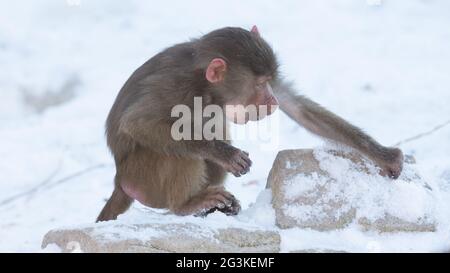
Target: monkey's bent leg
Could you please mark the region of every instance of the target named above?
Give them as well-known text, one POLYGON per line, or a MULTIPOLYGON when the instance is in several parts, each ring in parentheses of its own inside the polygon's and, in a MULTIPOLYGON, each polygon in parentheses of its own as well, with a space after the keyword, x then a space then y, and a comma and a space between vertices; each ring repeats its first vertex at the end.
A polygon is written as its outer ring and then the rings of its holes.
POLYGON ((133 201, 134 200, 127 195, 117 183, 111 196, 102 210, 97 219, 96 222, 112 220, 116 219, 118 215, 123 213, 129 208, 133 201))
POLYGON ((212 210, 220 210, 227 214, 237 214, 240 209, 239 203, 234 196, 223 189, 223 183, 225 176, 225 170, 218 165, 201 159, 167 156, 148 149, 147 150, 137 151, 129 155, 125 161, 121 162, 118 171, 120 178, 119 183, 124 192, 130 197, 149 207, 158 208, 167 208, 174 213, 178 215, 186 215, 204 213, 212 210))
MULTIPOLYGON (((211 161, 205 160, 206 165, 207 169, 208 179, 209 185, 214 186, 223 186, 226 176, 226 171, 220 166, 211 161)), ((234 215, 238 214, 241 208, 239 200, 232 196, 232 202, 230 206, 226 206, 222 208, 213 208, 206 212, 202 217, 217 210, 227 215, 234 215)))
POLYGON ((238 214, 241 208, 238 200, 222 186, 226 177, 226 171, 220 166, 208 160, 205 159, 206 183, 201 183, 207 186, 204 189, 199 191, 184 202, 173 208, 174 213, 180 215, 187 215, 192 214, 203 217, 217 210, 229 215, 234 215, 238 214))

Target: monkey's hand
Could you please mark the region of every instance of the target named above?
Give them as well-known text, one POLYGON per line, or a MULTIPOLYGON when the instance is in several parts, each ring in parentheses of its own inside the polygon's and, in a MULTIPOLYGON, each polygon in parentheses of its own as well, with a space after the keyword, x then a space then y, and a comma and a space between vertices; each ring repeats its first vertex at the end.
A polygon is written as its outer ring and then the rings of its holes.
POLYGON ((227 171, 232 173, 234 176, 239 177, 249 172, 252 161, 250 160, 248 152, 243 151, 238 149, 236 149, 229 157, 226 161, 222 163, 222 167, 227 171))
POLYGON ((377 164, 380 166, 381 170, 380 174, 383 176, 387 176, 394 179, 397 179, 400 175, 402 171, 404 158, 403 153, 400 149, 396 148, 386 148, 386 149, 383 153, 382 157, 378 160, 376 160, 377 164))
POLYGON ((221 155, 215 158, 214 161, 228 172, 231 172, 234 176, 239 177, 245 174, 250 170, 250 166, 252 165, 252 161, 250 160, 248 152, 243 151, 228 144, 224 144, 221 148, 222 152, 221 155))

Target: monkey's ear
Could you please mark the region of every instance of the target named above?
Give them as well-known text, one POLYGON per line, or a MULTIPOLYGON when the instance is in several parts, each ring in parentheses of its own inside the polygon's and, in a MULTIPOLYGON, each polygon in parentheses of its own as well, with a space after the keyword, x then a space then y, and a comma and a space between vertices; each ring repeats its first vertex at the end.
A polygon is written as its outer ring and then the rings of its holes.
POLYGON ((251 30, 251 32, 257 34, 255 35, 260 36, 259 30, 258 29, 256 25, 254 25, 251 30))
POLYGON ((227 67, 226 63, 223 59, 219 58, 214 58, 209 64, 206 70, 206 75, 205 75, 207 80, 212 83, 217 83, 223 81, 226 71, 227 67))

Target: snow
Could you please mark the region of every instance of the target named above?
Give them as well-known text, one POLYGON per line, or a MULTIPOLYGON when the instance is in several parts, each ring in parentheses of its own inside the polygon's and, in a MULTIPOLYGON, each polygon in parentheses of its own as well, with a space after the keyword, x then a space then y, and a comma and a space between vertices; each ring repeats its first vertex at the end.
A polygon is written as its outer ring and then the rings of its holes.
MULTIPOLYGON (((92 223, 112 191, 114 164, 105 144, 104 121, 118 91, 134 69, 165 47, 223 26, 240 26, 249 28, 255 23, 278 54, 284 74, 303 93, 360 127, 383 144, 392 145, 450 120, 450 80, 449 21, 450 2, 443 0, 425 0, 369 1, 348 0, 322 1, 239 1, 213 2, 189 1, 166 1, 155 3, 144 1, 62 1, 43 0, 36 4, 21 1, 7 2, 3 3, 0 15, 0 95, 0 252, 38 252, 43 235, 50 229, 92 223), (34 98, 54 97, 48 101, 26 99, 27 94, 34 98), (67 85, 76 82, 69 91, 67 85)), ((433 133, 401 145, 404 152, 416 156, 416 169, 433 190, 435 201, 434 215, 439 222, 435 233, 381 234, 363 232, 353 225, 341 231, 321 232, 304 229, 282 230, 282 251, 317 248, 357 251, 390 251, 394 252, 441 251, 450 249, 450 126, 445 126, 433 133)), ((262 133, 275 135, 275 141, 259 144, 253 139, 238 138, 234 143, 238 147, 248 151, 254 164, 250 173, 240 178, 228 177, 227 186, 241 201, 244 211, 237 218, 214 214, 203 220, 210 224, 274 227, 274 214, 270 206, 270 194, 263 188, 277 150, 321 146, 321 140, 309 134, 281 113, 268 118, 279 125, 262 133)), ((392 209, 412 218, 427 208, 422 205, 427 196, 419 192, 411 196, 404 196, 402 187, 416 188, 416 184, 391 184, 387 195, 392 209)), ((124 217, 153 219, 140 204, 135 204, 124 217)), ((374 181, 362 181, 360 186, 381 187, 389 182, 377 179, 374 181)), ((332 163, 329 167, 337 176, 346 165, 332 163)), ((198 221, 202 220, 164 215, 174 221, 198 221)), ((236 127, 236 131, 255 130, 256 122, 243 127, 236 127)), ((53 246, 44 251, 58 251, 53 246)), ((369 204, 377 198, 365 199, 369 204)))
POLYGON ((328 174, 328 176, 320 175, 315 172, 309 175, 301 173, 288 180, 284 188, 284 194, 288 202, 284 205, 286 214, 298 220, 319 219, 327 216, 327 211, 339 203, 336 218, 348 212, 352 209, 356 209, 356 218, 364 217, 372 221, 382 218, 387 214, 409 222, 432 221, 435 214, 435 207, 436 201, 431 187, 423 180, 413 164, 404 164, 404 170, 395 183, 390 179, 378 175, 378 168, 369 161, 355 163, 344 157, 334 155, 330 150, 338 148, 331 146, 326 148, 322 147, 314 149, 314 156, 318 160, 320 169, 328 174), (310 205, 292 205, 298 197, 311 198, 315 201, 310 205), (411 202, 411 197, 414 197, 414 202, 411 202))

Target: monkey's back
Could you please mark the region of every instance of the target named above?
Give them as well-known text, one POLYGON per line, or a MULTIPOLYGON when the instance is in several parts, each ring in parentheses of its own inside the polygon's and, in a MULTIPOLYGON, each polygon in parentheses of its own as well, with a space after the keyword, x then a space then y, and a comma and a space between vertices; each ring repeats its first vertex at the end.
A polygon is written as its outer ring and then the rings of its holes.
MULTIPOLYGON (((223 181, 224 175, 220 170, 207 171, 209 165, 203 159, 171 155, 162 152, 161 145, 151 145, 140 143, 130 134, 121 130, 127 121, 124 117, 134 112, 142 113, 144 119, 162 122, 167 122, 166 126, 170 126, 170 115, 172 107, 178 104, 191 104, 186 98, 193 98, 195 94, 186 94, 204 88, 200 86, 192 86, 192 79, 195 74, 193 59, 194 49, 192 43, 183 43, 167 49, 151 58, 132 74, 121 89, 111 109, 106 122, 106 132, 107 142, 116 162, 116 181, 129 197, 151 207, 168 208, 179 206, 179 202, 189 199, 205 187, 208 177, 215 175, 218 184, 223 181)), ((158 135, 156 138, 163 142, 172 136, 168 135, 158 135)), ((157 134, 157 128, 143 128, 150 134, 157 134)))
POLYGON ((107 144, 115 158, 116 162, 121 160, 130 152, 136 149, 137 145, 132 136, 125 134, 119 130, 123 115, 132 110, 137 104, 148 105, 148 113, 146 113, 146 118, 152 117, 156 119, 170 119, 170 112, 173 106, 182 103, 189 103, 182 100, 187 96, 184 94, 185 90, 190 91, 189 81, 185 81, 192 78, 193 55, 195 51, 193 46, 193 42, 189 42, 176 45, 172 47, 168 48, 154 56, 134 71, 119 92, 106 120, 106 130, 107 144))

